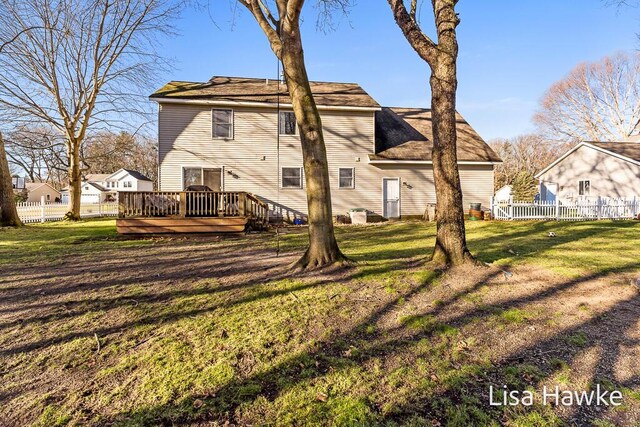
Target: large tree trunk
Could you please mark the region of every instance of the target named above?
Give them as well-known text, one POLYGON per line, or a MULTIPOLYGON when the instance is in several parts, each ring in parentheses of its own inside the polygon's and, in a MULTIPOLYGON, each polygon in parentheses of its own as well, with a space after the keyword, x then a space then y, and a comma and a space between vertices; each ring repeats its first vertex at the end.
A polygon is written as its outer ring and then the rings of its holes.
POLYGON ((437 234, 432 260, 438 264, 453 265, 474 261, 466 246, 464 212, 457 160, 456 145, 456 116, 457 65, 458 47, 456 29, 459 19, 455 11, 455 6, 458 0, 432 0, 432 4, 437 34, 437 44, 421 29, 416 17, 418 3, 412 0, 410 12, 406 8, 404 0, 388 0, 395 19, 407 40, 420 57, 428 63, 431 69, 430 83, 432 96, 433 148, 432 153, 436 199, 436 212, 437 234))
POLYGON ((285 19, 281 35, 283 44, 281 56, 288 90, 290 94, 294 111, 300 131, 308 208, 309 246, 304 255, 294 266, 301 269, 311 269, 347 260, 339 249, 335 238, 332 213, 330 184, 327 157, 320 116, 312 94, 305 65, 301 37, 298 24, 285 19))
POLYGON ((12 181, 3 141, 2 135, 0 132, 0 226, 21 226, 22 223, 17 213, 13 189, 12 181))
POLYGON ((439 264, 460 265, 473 258, 467 248, 465 233, 464 213, 456 150, 457 141, 455 112, 457 80, 456 75, 456 63, 455 56, 446 54, 439 56, 433 67, 430 82, 432 94, 433 146, 432 154, 434 179, 436 194, 436 217, 437 235, 432 260, 439 264))
POLYGON ((76 221, 80 219, 81 191, 82 177, 81 173, 80 150, 80 145, 77 141, 71 140, 66 144, 69 152, 69 165, 68 169, 69 185, 69 194, 68 211, 65 216, 65 219, 76 221))

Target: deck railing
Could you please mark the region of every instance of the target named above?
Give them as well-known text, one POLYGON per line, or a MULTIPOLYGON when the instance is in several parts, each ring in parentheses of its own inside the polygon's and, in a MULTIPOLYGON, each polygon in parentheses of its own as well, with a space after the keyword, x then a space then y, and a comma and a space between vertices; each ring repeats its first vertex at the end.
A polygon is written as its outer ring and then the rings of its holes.
POLYGON ((211 192, 204 191, 156 192, 118 192, 118 218, 143 217, 249 217, 256 223, 264 224, 268 223, 268 205, 252 194, 245 192, 211 192))

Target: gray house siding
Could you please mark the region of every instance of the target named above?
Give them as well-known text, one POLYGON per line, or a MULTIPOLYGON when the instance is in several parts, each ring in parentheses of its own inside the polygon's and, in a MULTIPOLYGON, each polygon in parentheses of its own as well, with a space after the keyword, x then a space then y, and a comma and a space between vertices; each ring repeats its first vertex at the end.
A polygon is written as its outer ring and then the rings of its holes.
POLYGON ((579 196, 579 181, 590 180, 589 196, 614 197, 614 198, 640 196, 640 165, 622 159, 587 146, 583 145, 545 172, 539 176, 541 187, 541 193, 545 193, 545 188, 552 184, 557 184, 559 199, 571 199, 579 196))
MULTIPOLYGON (((307 210, 305 188, 280 188, 281 167, 303 167, 299 136, 280 136, 279 153, 276 135, 277 127, 277 111, 272 108, 234 107, 234 138, 229 140, 212 139, 211 105, 177 104, 164 103, 159 106, 159 190, 164 191, 182 191, 182 167, 223 168, 223 190, 228 191, 247 191, 258 195, 274 207, 278 207, 285 216, 304 215, 307 210)), ((374 113, 370 111, 351 111, 322 109, 321 113, 329 166, 334 215, 346 213, 350 208, 361 207, 382 215, 382 182, 384 177, 397 177, 401 179, 401 216, 422 215, 428 203, 435 203, 432 166, 428 164, 395 164, 376 165, 368 163, 368 155, 374 151, 374 113), (353 168, 355 172, 355 188, 339 188, 338 168, 353 168)), ((460 173, 465 203, 479 202, 488 207, 493 190, 493 164, 473 165, 460 164, 460 173)))

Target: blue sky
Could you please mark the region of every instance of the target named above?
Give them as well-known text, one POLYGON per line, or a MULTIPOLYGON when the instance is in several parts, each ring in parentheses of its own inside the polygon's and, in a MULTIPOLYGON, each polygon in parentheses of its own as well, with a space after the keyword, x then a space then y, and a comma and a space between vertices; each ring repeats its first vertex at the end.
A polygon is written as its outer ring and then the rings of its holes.
MULTIPOLYGON (((461 0, 458 7, 461 19, 458 34, 460 47, 458 109, 485 139, 513 136, 535 130, 531 118, 544 91, 582 61, 593 61, 618 51, 631 51, 640 48, 637 35, 640 30, 640 9, 607 7, 604 0, 461 0)), ((347 18, 340 19, 336 31, 325 33, 316 30, 314 0, 307 0, 303 28, 303 38, 308 72, 311 80, 357 82, 384 106, 428 107, 430 103, 428 83, 429 69, 410 47, 397 27, 385 0, 359 0, 347 18)), ((163 79, 205 81, 214 75, 257 77, 276 77, 277 63, 263 34, 251 15, 231 0, 211 0, 210 10, 188 9, 176 26, 180 35, 163 43, 164 54, 172 58, 172 70, 163 79)), ((422 11, 425 27, 430 29, 431 18, 428 0, 422 11)))

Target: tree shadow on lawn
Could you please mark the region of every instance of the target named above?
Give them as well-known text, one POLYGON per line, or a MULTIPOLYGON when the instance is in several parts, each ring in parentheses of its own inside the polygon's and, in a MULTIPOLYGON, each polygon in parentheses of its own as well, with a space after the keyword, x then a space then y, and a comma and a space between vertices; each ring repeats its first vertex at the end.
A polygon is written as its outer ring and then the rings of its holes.
MULTIPOLYGON (((355 324, 262 372, 232 380, 210 396, 194 395, 178 403, 143 408, 137 411, 122 413, 102 421, 126 424, 152 424, 195 423, 212 421, 237 423, 258 422, 256 413, 245 419, 249 406, 253 404, 259 407, 298 392, 302 388, 322 390, 314 387, 330 375, 381 363, 401 363, 400 370, 422 362, 415 353, 440 359, 444 366, 435 370, 436 379, 423 372, 424 378, 406 378, 407 386, 399 400, 385 400, 371 383, 371 396, 352 396, 355 406, 350 409, 353 423, 357 425, 416 422, 422 417, 436 425, 453 421, 455 425, 487 425, 494 421, 521 420, 543 420, 545 425, 562 424, 550 408, 537 405, 530 409, 489 406, 488 386, 506 384, 513 388, 539 385, 552 380, 559 370, 557 362, 541 356, 550 353, 580 365, 582 356, 589 348, 599 348, 599 355, 588 374, 590 380, 606 379, 615 387, 637 387, 638 377, 617 381, 613 367, 621 360, 621 346, 638 345, 638 339, 630 339, 628 335, 639 334, 636 329, 640 310, 640 297, 627 291, 625 297, 597 315, 572 326, 555 329, 551 326, 540 339, 529 336, 529 344, 515 347, 489 361, 456 356, 456 348, 466 341, 458 332, 466 327, 483 327, 498 314, 522 309, 531 304, 545 304, 582 285, 607 278, 614 273, 637 270, 638 264, 630 264, 617 269, 562 282, 536 293, 474 308, 445 316, 446 322, 441 319, 445 307, 463 299, 502 274, 501 270, 487 270, 466 287, 441 303, 411 316, 403 325, 370 333, 362 332, 391 314, 397 307, 397 300, 384 303, 355 324), (566 339, 577 333, 585 334, 585 343, 568 346, 566 339)), ((331 403, 350 396, 329 393, 316 398, 303 394, 298 408, 285 400, 286 404, 313 418, 312 412, 317 411, 320 417, 332 415, 342 416, 331 403)), ((605 415, 628 423, 627 414, 606 408, 597 411, 592 407, 581 407, 561 413, 566 420, 573 420, 581 426, 605 415)), ((422 284, 401 295, 408 302, 418 298, 440 277, 435 274, 422 284)), ((396 391, 381 383, 382 393, 396 391)), ((362 372, 363 382, 367 382, 367 372, 362 372)), ((417 375, 416 371, 407 371, 407 375, 417 375)), ((390 370, 389 376, 393 376, 398 370, 390 370)), ((516 327, 524 329, 528 323, 516 327)), ((387 378, 376 378, 383 383, 387 378)))
MULTIPOLYGON (((86 292, 99 291, 104 284, 100 278, 74 283, 73 270, 58 279, 52 289, 46 289, 45 298, 59 298, 49 302, 29 304, 41 298, 40 290, 44 284, 29 287, 26 293, 0 292, 13 305, 4 312, 13 313, 22 310, 27 314, 21 321, 4 322, 0 327, 10 329, 19 325, 49 325, 48 338, 18 343, 0 350, 1 356, 28 355, 96 333, 100 338, 116 335, 139 326, 164 325, 215 311, 222 307, 232 307, 324 286, 337 281, 351 284, 343 305, 354 305, 357 281, 421 266, 425 263, 424 248, 429 242, 408 249, 399 256, 397 251, 377 247, 373 237, 369 243, 374 245, 365 255, 377 261, 365 263, 339 276, 311 278, 283 289, 270 290, 262 287, 267 282, 294 278, 286 271, 272 269, 287 258, 273 258, 268 277, 250 259, 260 255, 261 251, 249 252, 247 260, 219 259, 213 262, 207 256, 207 247, 199 248, 198 262, 190 264, 188 257, 175 257, 176 251, 159 260, 147 253, 136 265, 143 274, 112 281, 107 285, 121 290, 119 295, 81 295, 86 292), (134 299, 142 314, 80 331, 56 330, 55 323, 81 317, 89 312, 130 308, 134 299), (186 277, 217 280, 209 286, 166 290, 173 284, 158 279, 156 271, 169 268, 173 278, 186 277), (194 296, 213 296, 222 294, 224 299, 209 302, 200 307, 171 307, 177 300, 194 296), (67 304, 63 312, 45 314, 40 311, 57 305, 67 304), (259 276, 251 280, 239 280, 240 272, 252 271, 259 276), (147 285, 139 294, 129 294, 128 289, 147 285)), ((266 370, 233 379, 215 392, 215 397, 194 395, 179 402, 128 412, 105 418, 99 422, 154 424, 163 423, 237 420, 244 408, 260 399, 270 402, 335 372, 358 369, 380 360, 408 359, 406 365, 411 365, 416 347, 426 347, 427 351, 438 351, 448 370, 454 372, 458 362, 450 350, 459 344, 457 335, 449 335, 450 328, 463 329, 503 312, 521 309, 532 303, 551 299, 583 283, 603 279, 615 273, 634 271, 640 266, 634 262, 587 276, 562 282, 534 294, 509 298, 494 304, 481 304, 471 310, 462 310, 451 315, 446 308, 460 304, 491 282, 502 277, 503 271, 495 268, 482 269, 467 287, 448 293, 439 301, 408 316, 405 323, 370 332, 364 331, 396 313, 401 299, 410 304, 421 299, 442 277, 432 273, 421 283, 396 293, 385 300, 363 301, 368 314, 266 370), (356 354, 349 354, 353 342, 358 346, 356 354), (195 408, 196 399, 204 404, 195 408)), ((529 352, 543 352, 565 340, 566 334, 588 329, 587 339, 605 347, 616 342, 611 334, 601 337, 593 332, 599 321, 589 320, 580 325, 534 342, 529 348, 513 351, 487 364, 476 360, 463 365, 462 373, 447 377, 445 383, 427 378, 407 386, 404 400, 388 402, 382 406, 373 399, 356 398, 365 422, 404 422, 415 416, 442 417, 445 413, 478 422, 513 415, 486 405, 486 390, 477 380, 501 379, 504 375, 503 360, 524 360, 540 369, 540 381, 555 375, 554 368, 542 362, 528 361, 529 352), (436 403, 424 404, 427 398, 436 403)), ((515 230, 496 237, 476 240, 481 247, 488 247, 488 259, 500 256, 502 243, 525 237, 532 231, 515 230)), ((621 326, 621 331, 628 332, 637 322, 638 302, 636 298, 620 302, 608 311, 608 316, 627 315, 629 322, 621 326)), ((543 252, 566 242, 563 235, 556 239, 544 239, 536 243, 543 252)), ((596 236, 608 231, 609 226, 585 228, 579 235, 580 239, 596 236)), ((601 366, 605 356, 595 365, 593 378, 601 372, 613 381, 614 377, 601 366)), ((326 415, 326 402, 319 400, 306 404, 326 415)), ((541 223, 533 225, 536 232, 544 233, 554 225, 541 223)), ((392 239, 393 232, 381 230, 385 243, 406 239, 392 239)), ((621 355, 607 348, 606 359, 616 361, 621 355)), ((109 271, 116 272, 121 266, 108 264, 109 271)), ((568 360, 579 357, 570 352, 568 360)), ((332 400, 342 396, 329 395, 332 400)), ((593 416, 577 413, 578 417, 593 416)))

